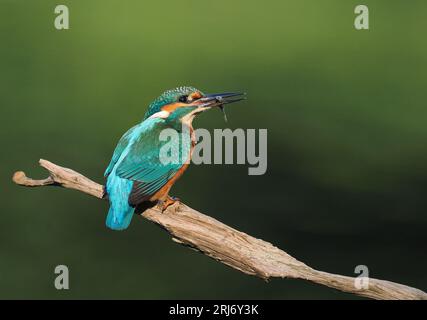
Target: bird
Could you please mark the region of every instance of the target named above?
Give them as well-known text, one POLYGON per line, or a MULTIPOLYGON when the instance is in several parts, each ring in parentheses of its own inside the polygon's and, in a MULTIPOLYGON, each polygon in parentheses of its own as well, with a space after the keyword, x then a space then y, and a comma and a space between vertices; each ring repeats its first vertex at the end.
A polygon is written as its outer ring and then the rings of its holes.
POLYGON ((104 174, 106 178, 106 193, 110 205, 106 220, 106 226, 113 230, 126 230, 130 224, 136 208, 143 203, 157 203, 162 212, 179 199, 169 195, 169 191, 174 184, 182 175, 188 167, 196 141, 192 122, 196 116, 217 106, 223 111, 224 105, 245 99, 244 93, 231 92, 215 94, 205 94, 201 91, 191 86, 182 86, 164 92, 149 105, 142 121, 131 128, 121 137, 115 149, 111 160, 104 174), (181 134, 179 153, 181 161, 166 163, 161 159, 160 151, 166 142, 159 138, 161 133, 164 129, 173 129, 181 134))

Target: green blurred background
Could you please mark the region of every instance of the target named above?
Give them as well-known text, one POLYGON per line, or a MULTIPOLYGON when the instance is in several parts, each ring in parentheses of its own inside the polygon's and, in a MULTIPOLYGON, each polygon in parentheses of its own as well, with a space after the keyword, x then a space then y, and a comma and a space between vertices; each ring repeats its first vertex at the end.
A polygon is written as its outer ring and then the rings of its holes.
POLYGON ((142 118, 148 104, 164 90, 183 85, 193 85, 207 92, 242 90, 248 93, 248 101, 228 108, 229 123, 224 123, 221 112, 210 112, 197 119, 194 127, 215 128, 268 128, 268 172, 262 176, 248 176, 245 165, 216 165, 192 166, 172 191, 190 205, 242 231, 271 242, 315 268, 351 276, 357 264, 368 265, 371 276, 402 283, 426 290, 427 200, 427 110, 426 106, 427 66, 427 3, 423 1, 364 1, 370 8, 370 31, 356 31, 353 26, 355 1, 330 0, 282 1, 198 1, 194 0, 172 1, 48 1, 0 0, 0 137, 2 146, 0 248, 0 298, 174 298, 351 299, 356 297, 302 281, 275 279, 268 283, 242 274, 204 256, 173 243, 167 233, 143 219, 135 218, 127 232, 113 232, 104 227, 107 203, 76 192, 52 188, 27 189, 14 185, 10 179, 15 170, 25 170, 30 177, 41 178, 47 174, 37 165, 38 158, 45 158, 78 171, 100 182, 119 136, 142 118), (70 291, 57 291, 54 287, 54 266, 65 263, 70 269, 70 291), (70 30, 59 31, 54 28, 54 9, 57 4, 67 4, 70 10, 70 30))

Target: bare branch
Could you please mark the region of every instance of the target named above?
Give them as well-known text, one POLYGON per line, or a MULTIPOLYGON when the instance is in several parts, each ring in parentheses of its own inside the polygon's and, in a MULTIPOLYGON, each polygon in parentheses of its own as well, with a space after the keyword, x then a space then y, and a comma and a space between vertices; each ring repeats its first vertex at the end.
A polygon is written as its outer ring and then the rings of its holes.
MULTIPOLYGON (((244 273, 267 280, 272 277, 303 279, 343 291, 361 296, 377 299, 420 299, 427 300, 427 294, 419 289, 387 281, 370 278, 368 289, 356 289, 355 284, 355 278, 333 274, 316 270, 299 261, 268 242, 253 237, 230 227, 181 203, 176 203, 162 213, 156 206, 147 209, 139 214, 143 217, 157 224, 171 234, 174 241, 197 250, 214 259, 244 273)), ((70 169, 64 168, 42 159, 39 164, 50 172, 49 178, 41 180, 36 180, 26 177, 25 173, 21 171, 14 173, 13 180, 16 184, 29 187, 53 185, 80 191, 100 199, 104 199, 104 187, 80 174, 70 169)))

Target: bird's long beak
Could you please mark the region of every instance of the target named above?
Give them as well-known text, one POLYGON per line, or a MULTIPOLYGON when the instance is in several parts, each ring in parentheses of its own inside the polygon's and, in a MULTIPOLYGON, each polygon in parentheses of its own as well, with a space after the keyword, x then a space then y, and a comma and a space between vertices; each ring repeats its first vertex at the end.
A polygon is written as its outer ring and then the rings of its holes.
POLYGON ((224 105, 236 102, 246 99, 246 93, 220 93, 216 94, 210 94, 206 95, 199 99, 197 101, 198 106, 204 108, 209 107, 209 108, 218 106, 219 107, 223 106, 224 105))

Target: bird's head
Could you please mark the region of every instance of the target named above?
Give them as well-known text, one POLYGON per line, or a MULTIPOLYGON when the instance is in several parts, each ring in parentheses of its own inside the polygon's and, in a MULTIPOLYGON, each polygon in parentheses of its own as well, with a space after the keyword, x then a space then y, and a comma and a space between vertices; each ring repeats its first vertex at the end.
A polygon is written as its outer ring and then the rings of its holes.
POLYGON ((150 118, 162 118, 171 121, 179 121, 192 124, 190 123, 196 115, 215 107, 223 108, 224 105, 244 99, 244 94, 240 93, 205 94, 201 91, 193 87, 180 87, 178 88, 166 91, 151 103, 144 117, 144 120, 150 118))

